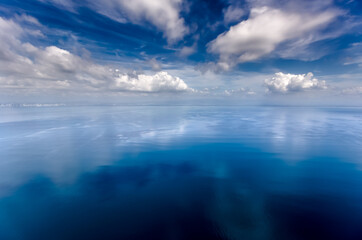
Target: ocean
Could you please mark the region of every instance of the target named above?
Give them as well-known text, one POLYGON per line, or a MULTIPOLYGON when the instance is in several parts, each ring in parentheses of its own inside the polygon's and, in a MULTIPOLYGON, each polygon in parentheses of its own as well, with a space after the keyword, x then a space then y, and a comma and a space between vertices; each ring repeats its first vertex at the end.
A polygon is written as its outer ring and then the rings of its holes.
POLYGON ((247 106, 24 106, 22 107, 0 107, 0 240, 125 239, 129 240, 176 239, 273 239, 277 240, 304 239, 362 239, 362 108, 247 106))

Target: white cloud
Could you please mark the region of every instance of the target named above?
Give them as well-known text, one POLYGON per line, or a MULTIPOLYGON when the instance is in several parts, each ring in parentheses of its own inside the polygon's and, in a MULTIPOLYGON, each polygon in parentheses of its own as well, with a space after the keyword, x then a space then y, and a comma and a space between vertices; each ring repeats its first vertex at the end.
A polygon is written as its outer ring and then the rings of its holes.
POLYGON ((357 42, 350 45, 352 46, 348 49, 347 49, 346 53, 348 57, 345 58, 344 66, 345 65, 351 65, 355 64, 359 66, 360 67, 362 67, 362 57, 360 53, 362 52, 362 42, 357 42))
POLYGON ((187 57, 195 53, 196 51, 196 47, 197 47, 195 43, 194 45, 190 46, 186 46, 182 47, 179 53, 180 56, 183 57, 187 57))
POLYGON ((228 25, 227 24, 239 21, 241 18, 242 17, 244 16, 245 12, 244 10, 238 7, 232 6, 232 5, 227 8, 223 10, 224 16, 224 24, 228 25))
POLYGON ((20 14, 22 15, 15 15, 15 17, 14 17, 17 21, 18 22, 27 22, 38 26, 42 26, 41 25, 37 19, 31 16, 24 14, 20 14))
POLYGON ((0 87, 2 88, 38 90, 45 89, 56 89, 82 91, 118 91, 155 92, 180 91, 191 90, 184 81, 177 77, 172 76, 166 72, 159 72, 154 75, 136 74, 137 73, 127 74, 112 67, 95 63, 88 59, 84 59, 79 56, 74 54, 69 51, 56 46, 38 47, 31 44, 23 40, 28 32, 12 20, 0 17, 0 87))
POLYGON ((91 2, 92 8, 100 13, 118 21, 123 22, 128 20, 137 24, 143 24, 143 21, 147 21, 156 26, 159 30, 163 31, 169 42, 174 42, 182 39, 186 33, 187 35, 188 29, 185 25, 184 20, 180 15, 182 0, 130 0, 105 0, 99 1, 100 0, 91 2))
POLYGON ((189 29, 185 25, 184 19, 180 15, 182 8, 182 0, 87 0, 82 2, 73 0, 37 0, 43 2, 50 2, 55 5, 70 11, 75 11, 77 7, 81 6, 81 5, 89 7, 95 11, 114 20, 122 23, 131 22, 135 24, 144 25, 145 21, 152 24, 159 30, 163 32, 169 43, 173 43, 182 39, 184 35, 188 33, 189 29))
POLYGON ((153 58, 148 61, 151 67, 154 71, 160 71, 162 69, 162 65, 159 61, 158 62, 156 58, 153 58))
POLYGON ((268 92, 277 93, 286 93, 290 92, 303 91, 313 89, 326 89, 327 87, 325 81, 321 81, 313 77, 313 73, 295 75, 295 74, 286 73, 278 72, 280 73, 275 73, 274 77, 265 80, 264 84, 268 92))
POLYGON ((66 9, 70 11, 74 11, 76 3, 72 0, 39 0, 37 1, 44 2, 50 2, 61 8, 66 9))
POLYGON ((7 40, 11 42, 7 43, 10 44, 15 41, 15 42, 19 41, 16 39, 23 33, 23 29, 16 23, 12 20, 5 19, 1 17, 0 18, 0 40, 3 41, 7 40))
POLYGON ((362 88, 361 86, 357 86, 355 87, 347 88, 342 90, 342 94, 351 95, 358 95, 362 94, 362 88))
POLYGON ((129 75, 131 74, 122 74, 118 76, 115 80, 115 85, 118 90, 146 92, 160 92, 179 91, 183 91, 190 90, 185 82, 178 77, 174 77, 164 71, 162 71, 153 75, 135 74, 129 75))
POLYGON ((224 94, 229 95, 227 96, 236 95, 254 95, 257 93, 252 90, 247 88, 240 88, 238 89, 232 89, 224 90, 224 94))
POLYGON ((268 7, 252 8, 248 19, 233 26, 228 31, 221 34, 214 40, 208 44, 208 51, 219 55, 220 59, 218 64, 222 69, 227 70, 236 64, 244 62, 253 61, 273 52, 279 44, 288 41, 296 40, 302 45, 308 44, 319 39, 314 37, 315 33, 324 28, 334 20, 341 12, 334 9, 330 9, 315 13, 311 13, 299 11, 290 11, 268 7))

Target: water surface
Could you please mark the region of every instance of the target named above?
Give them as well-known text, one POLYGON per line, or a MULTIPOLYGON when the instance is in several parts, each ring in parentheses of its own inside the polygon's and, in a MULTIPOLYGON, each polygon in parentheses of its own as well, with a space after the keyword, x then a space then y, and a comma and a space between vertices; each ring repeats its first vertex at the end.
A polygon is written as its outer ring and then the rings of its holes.
POLYGON ((0 239, 38 240, 65 239, 282 239, 362 239, 362 108, 247 107, 203 106, 198 107, 184 106, 98 106, 94 107, 50 107, 0 108, 0 239))

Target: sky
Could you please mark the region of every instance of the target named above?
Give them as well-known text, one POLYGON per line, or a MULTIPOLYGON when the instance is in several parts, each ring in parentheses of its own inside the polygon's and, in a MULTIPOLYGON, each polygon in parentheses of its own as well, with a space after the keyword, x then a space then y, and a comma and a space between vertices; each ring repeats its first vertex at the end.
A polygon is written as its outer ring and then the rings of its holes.
POLYGON ((68 0, 0 0, 0 104, 15 103, 49 103, 62 102, 107 103, 170 103, 211 104, 225 103, 242 104, 301 104, 362 105, 362 1, 354 0, 210 0, 86 0, 82 1, 68 0))

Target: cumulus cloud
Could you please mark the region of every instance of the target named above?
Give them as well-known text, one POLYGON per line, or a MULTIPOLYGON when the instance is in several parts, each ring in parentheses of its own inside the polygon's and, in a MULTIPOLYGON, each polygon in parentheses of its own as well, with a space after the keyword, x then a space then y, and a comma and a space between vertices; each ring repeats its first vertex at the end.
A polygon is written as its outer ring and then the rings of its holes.
POLYGON ((23 88, 35 90, 44 89, 62 89, 82 91, 109 91, 150 92, 183 91, 190 90, 186 83, 178 77, 174 77, 166 72, 159 72, 154 75, 136 74, 138 73, 126 74, 119 70, 106 65, 97 64, 89 59, 85 59, 57 46, 37 47, 22 39, 29 33, 13 20, 0 17, 0 86, 3 88, 23 88))
POLYGON ((283 93, 303 91, 313 89, 326 89, 327 87, 325 81, 321 81, 313 77, 313 73, 294 75, 296 74, 284 73, 280 72, 275 74, 272 78, 265 80, 264 84, 268 92, 277 93, 283 93))
POLYGON ((129 91, 150 92, 160 92, 181 91, 185 91, 189 89, 186 83, 178 77, 174 77, 164 71, 162 71, 153 75, 135 74, 122 74, 118 76, 115 80, 116 89, 129 91))
POLYGON ((221 34, 214 40, 208 44, 208 51, 215 54, 219 55, 219 67, 226 70, 238 63, 253 61, 273 52, 281 43, 294 40, 298 41, 299 45, 309 44, 314 41, 322 39, 319 37, 317 38, 313 35, 330 24, 341 12, 335 9, 329 9, 313 13, 298 11, 292 11, 269 7, 256 7, 251 9, 249 18, 232 27, 227 31, 221 34))

